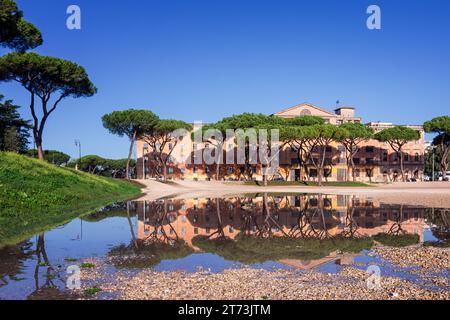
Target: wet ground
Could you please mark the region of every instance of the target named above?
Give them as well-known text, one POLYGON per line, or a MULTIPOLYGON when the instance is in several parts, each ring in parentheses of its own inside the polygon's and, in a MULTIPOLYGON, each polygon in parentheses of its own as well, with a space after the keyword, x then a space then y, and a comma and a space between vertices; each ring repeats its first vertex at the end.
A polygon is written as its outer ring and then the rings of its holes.
MULTIPOLYGON (((167 199, 116 204, 74 220, 64 226, 44 232, 13 246, 3 246, 0 250, 0 299, 78 298, 66 288, 71 266, 76 266, 88 274, 97 262, 102 264, 102 270, 110 275, 125 271, 131 274, 146 270, 157 272, 183 271, 193 273, 204 270, 210 273, 220 273, 226 270, 243 268, 305 272, 312 270, 326 274, 338 274, 348 266, 365 271, 371 264, 380 267, 383 276, 399 278, 431 290, 448 290, 448 284, 433 280, 440 278, 449 279, 448 266, 423 275, 417 265, 400 266, 377 254, 372 248, 379 245, 397 247, 430 245, 447 247, 449 235, 448 209, 385 204, 364 197, 293 194, 288 195, 260 194, 223 198, 167 199)), ((106 292, 103 298, 110 298, 106 292)))

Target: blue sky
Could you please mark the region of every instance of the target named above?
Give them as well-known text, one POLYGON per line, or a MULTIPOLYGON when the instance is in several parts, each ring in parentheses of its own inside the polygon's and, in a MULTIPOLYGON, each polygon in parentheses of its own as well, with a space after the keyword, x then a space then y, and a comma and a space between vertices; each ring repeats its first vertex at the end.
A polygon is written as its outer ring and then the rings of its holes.
MULTIPOLYGON (((246 111, 270 114, 303 102, 309 102, 328 109, 333 109, 337 100, 357 108, 357 114, 367 121, 386 121, 402 124, 420 124, 432 117, 450 113, 450 0, 362 1, 204 0, 141 0, 118 1, 96 0, 17 0, 26 17, 43 32, 45 44, 34 51, 41 54, 61 57, 83 65, 98 88, 98 94, 88 99, 66 100, 49 120, 44 139, 44 148, 62 150, 75 157, 78 153, 73 140, 81 139, 84 153, 114 158, 126 158, 128 141, 109 134, 101 125, 101 116, 114 110, 132 108, 148 108, 163 118, 173 118, 189 121, 201 120, 211 122, 226 116, 246 111), (82 12, 82 30, 72 32, 66 28, 66 8, 73 3, 79 5, 82 12), (371 31, 366 28, 366 9, 371 4, 380 5, 382 12, 382 30, 371 31)), ((0 92, 23 107, 23 116, 29 118, 27 94, 19 85, 0 83, 0 92)))

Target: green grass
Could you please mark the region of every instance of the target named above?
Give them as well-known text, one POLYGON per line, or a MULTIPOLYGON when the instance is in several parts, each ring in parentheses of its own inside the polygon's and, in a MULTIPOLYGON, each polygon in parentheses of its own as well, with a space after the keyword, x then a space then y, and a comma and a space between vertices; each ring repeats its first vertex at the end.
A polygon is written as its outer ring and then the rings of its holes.
POLYGON ((56 166, 16 154, 0 152, 0 245, 15 244, 28 238, 33 235, 64 224, 70 221, 77 216, 91 212, 96 209, 114 202, 129 200, 141 194, 141 186, 124 181, 101 177, 56 166))
POLYGON ((383 233, 381 233, 374 236, 373 237, 374 240, 386 246, 393 247, 406 247, 417 244, 421 241, 419 235, 409 234, 395 235, 391 235, 383 233))
POLYGON ((84 292, 86 295, 90 295, 91 296, 96 294, 102 291, 103 290, 97 287, 93 287, 91 288, 85 289, 84 292))
POLYGON ((80 268, 85 269, 91 269, 95 267, 95 265, 91 263, 81 263, 80 266, 80 268))
MULTIPOLYGON (((303 187, 312 186, 318 186, 318 182, 311 182, 289 181, 270 181, 266 184, 269 186, 305 186, 303 187)), ((346 182, 324 182, 326 181, 322 182, 322 186, 329 187, 370 187, 370 185, 365 183, 359 182, 354 182, 350 181, 346 182)), ((249 181, 244 183, 246 184, 244 185, 255 186, 263 186, 263 182, 259 181, 249 181)))

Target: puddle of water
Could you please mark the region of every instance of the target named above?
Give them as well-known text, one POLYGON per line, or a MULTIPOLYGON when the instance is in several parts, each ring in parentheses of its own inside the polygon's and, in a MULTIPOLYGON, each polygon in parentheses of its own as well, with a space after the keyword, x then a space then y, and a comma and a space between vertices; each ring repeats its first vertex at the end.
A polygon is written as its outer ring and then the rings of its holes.
POLYGON ((222 199, 209 198, 180 200, 174 199, 116 204, 93 214, 76 219, 62 227, 39 234, 21 244, 0 248, 0 299, 21 299, 37 297, 44 292, 61 294, 65 287, 67 266, 80 263, 85 259, 95 257, 108 259, 111 263, 111 273, 117 268, 137 269, 142 268, 152 268, 156 271, 167 271, 182 270, 188 272, 207 270, 211 272, 221 272, 226 269, 247 266, 269 270, 274 268, 303 270, 314 269, 320 272, 337 273, 347 264, 364 270, 371 264, 381 265, 384 275, 396 276, 413 281, 420 282, 419 278, 407 269, 396 268, 377 257, 369 256, 367 249, 368 237, 384 234, 376 240, 390 244, 396 241, 408 244, 429 241, 445 241, 448 237, 448 226, 442 225, 440 217, 449 211, 413 206, 387 205, 364 198, 349 196, 305 195, 292 195, 284 196, 267 194, 239 196, 222 199))

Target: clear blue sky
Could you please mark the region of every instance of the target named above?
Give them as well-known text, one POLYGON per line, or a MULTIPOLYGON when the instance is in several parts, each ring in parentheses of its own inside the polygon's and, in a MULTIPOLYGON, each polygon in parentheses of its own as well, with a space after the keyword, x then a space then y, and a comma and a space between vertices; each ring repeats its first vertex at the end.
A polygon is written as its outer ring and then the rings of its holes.
MULTIPOLYGON (((246 111, 270 114, 302 102, 309 102, 331 110, 339 98, 342 104, 355 106, 365 121, 386 121, 402 124, 420 124, 432 117, 450 113, 450 1, 401 0, 391 1, 347 1, 177 0, 108 1, 104 0, 17 0, 26 17, 43 31, 45 44, 34 51, 41 54, 55 56, 74 61, 84 66, 99 90, 97 95, 89 99, 66 100, 49 120, 44 139, 44 148, 61 150, 73 156, 78 155, 73 140, 81 139, 84 153, 116 158, 126 157, 128 141, 109 134, 101 125, 101 116, 114 110, 130 108, 149 108, 163 118, 177 118, 187 121, 201 120, 208 122, 246 111), (80 5, 82 12, 82 31, 69 31, 65 26, 67 6, 71 4, 80 5), (366 8, 371 4, 378 4, 382 11, 382 31, 371 31, 366 28, 366 8)), ((28 96, 20 86, 12 84, 0 84, 0 92, 24 107, 21 112, 29 119, 28 96)))

